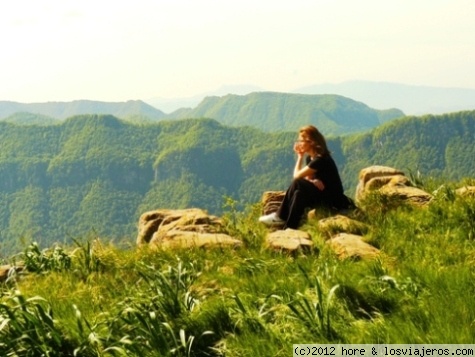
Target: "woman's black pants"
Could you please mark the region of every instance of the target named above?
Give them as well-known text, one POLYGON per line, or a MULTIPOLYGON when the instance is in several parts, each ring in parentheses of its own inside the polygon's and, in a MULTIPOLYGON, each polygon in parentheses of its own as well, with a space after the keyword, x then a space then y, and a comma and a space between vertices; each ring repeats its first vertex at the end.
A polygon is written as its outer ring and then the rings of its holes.
POLYGON ((294 179, 287 190, 277 214, 280 218, 286 222, 284 228, 289 228, 296 229, 299 225, 306 208, 313 207, 322 203, 323 196, 322 192, 311 182, 302 178, 294 179))

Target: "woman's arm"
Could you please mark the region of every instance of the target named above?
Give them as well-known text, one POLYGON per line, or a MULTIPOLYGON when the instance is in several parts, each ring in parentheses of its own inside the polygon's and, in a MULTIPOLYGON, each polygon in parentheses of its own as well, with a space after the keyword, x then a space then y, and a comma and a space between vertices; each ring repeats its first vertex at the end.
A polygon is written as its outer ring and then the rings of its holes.
POLYGON ((322 181, 318 179, 314 179, 313 176, 315 174, 316 170, 313 169, 308 166, 306 166, 301 169, 300 168, 301 164, 301 160, 300 159, 300 164, 298 159, 297 158, 297 162, 296 165, 294 169, 294 173, 293 178, 296 179, 300 178, 304 178, 311 182, 320 190, 324 190, 325 186, 323 182, 322 181))
POLYGON ((297 158, 293 173, 293 178, 296 179, 300 178, 304 178, 311 182, 321 191, 323 191, 325 187, 324 183, 321 180, 313 178, 316 170, 311 168, 307 165, 302 168, 302 164, 304 156, 304 151, 299 150, 298 146, 294 146, 294 150, 297 154, 297 158))
POLYGON ((293 178, 295 179, 300 178, 304 178, 309 177, 309 178, 313 177, 313 176, 316 171, 307 166, 302 167, 301 169, 303 158, 299 156, 297 159, 294 169, 293 174, 293 178))
POLYGON ((294 143, 294 151, 297 155, 297 159, 294 168, 293 173, 293 177, 294 179, 301 178, 313 175, 315 171, 307 166, 306 166, 302 168, 303 159, 304 159, 305 152, 302 148, 298 143, 294 143))

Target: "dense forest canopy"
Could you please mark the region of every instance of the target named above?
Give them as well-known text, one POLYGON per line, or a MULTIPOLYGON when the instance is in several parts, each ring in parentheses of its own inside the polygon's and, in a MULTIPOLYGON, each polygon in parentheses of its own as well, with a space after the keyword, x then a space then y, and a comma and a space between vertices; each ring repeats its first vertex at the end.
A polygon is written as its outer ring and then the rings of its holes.
MULTIPOLYGON (((229 127, 209 118, 165 121, 152 124, 133 124, 109 115, 85 115, 72 117, 56 125, 18 125, 0 121, 0 228, 1 254, 5 255, 18 250, 22 241, 36 240, 45 245, 91 234, 134 242, 138 217, 145 211, 160 208, 201 207, 215 214, 221 213, 225 196, 233 198, 242 206, 257 203, 265 190, 284 190, 290 181, 295 158, 291 148, 297 134, 293 131, 267 132, 251 127, 229 127)), ((342 174, 343 181, 348 194, 352 195, 360 169, 372 165, 387 165, 409 172, 418 171, 427 176, 435 176, 448 180, 457 180, 475 175, 475 111, 433 116, 407 117, 387 123, 367 133, 336 137, 328 136, 328 143, 342 174)))

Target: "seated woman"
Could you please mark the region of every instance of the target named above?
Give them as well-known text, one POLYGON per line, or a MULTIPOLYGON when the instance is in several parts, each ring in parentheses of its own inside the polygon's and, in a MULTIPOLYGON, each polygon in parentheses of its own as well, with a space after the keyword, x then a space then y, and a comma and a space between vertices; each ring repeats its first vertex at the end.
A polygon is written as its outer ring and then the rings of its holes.
POLYGON ((327 147, 325 139, 316 127, 310 125, 302 127, 299 131, 298 141, 294 145, 294 152, 298 155, 293 173, 293 179, 277 212, 260 217, 259 221, 270 226, 281 226, 294 229, 298 228, 306 209, 321 206, 334 210, 342 210, 354 207, 352 200, 345 196, 340 176, 336 165, 327 147), (307 153, 305 166, 302 164, 307 153))

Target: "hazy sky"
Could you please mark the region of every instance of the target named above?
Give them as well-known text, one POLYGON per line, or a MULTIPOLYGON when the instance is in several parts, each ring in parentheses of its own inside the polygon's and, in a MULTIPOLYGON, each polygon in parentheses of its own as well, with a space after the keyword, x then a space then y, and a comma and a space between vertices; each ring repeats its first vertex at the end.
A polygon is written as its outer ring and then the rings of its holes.
POLYGON ((0 3, 0 99, 25 102, 64 101, 79 99, 114 101, 137 99, 187 97, 217 89, 224 85, 254 85, 267 90, 284 92, 312 84, 333 83, 356 79, 442 87, 475 88, 475 0, 265 0, 133 0, 16 0, 0 3))

